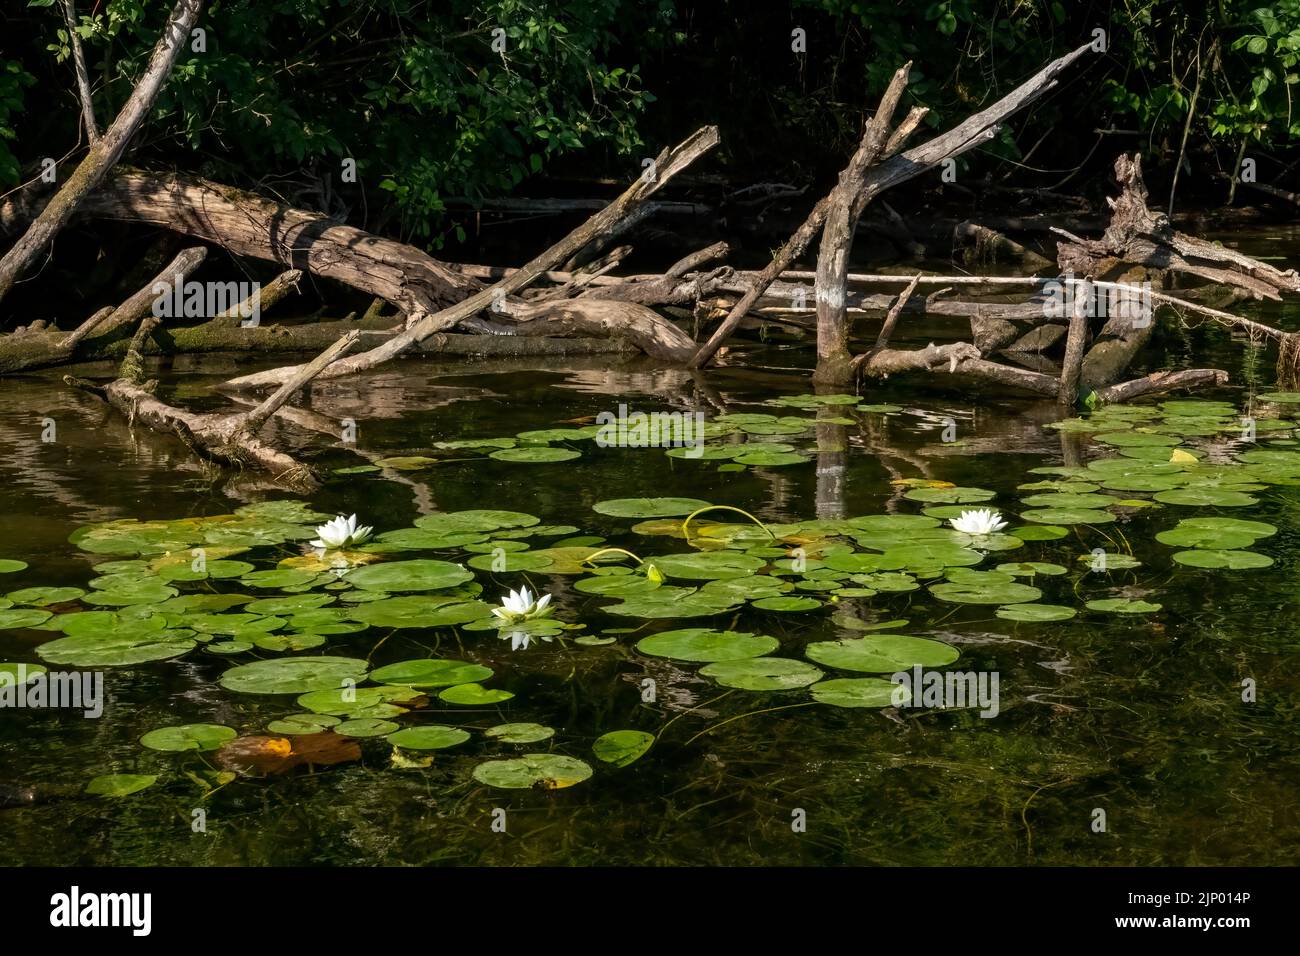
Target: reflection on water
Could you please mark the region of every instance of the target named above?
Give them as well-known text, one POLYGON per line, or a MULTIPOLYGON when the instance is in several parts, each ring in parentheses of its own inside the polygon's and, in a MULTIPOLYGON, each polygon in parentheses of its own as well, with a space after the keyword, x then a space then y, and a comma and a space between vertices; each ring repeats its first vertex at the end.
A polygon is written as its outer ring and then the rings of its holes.
MULTIPOLYGON (((868 619, 907 619, 904 631, 957 645, 963 669, 1000 672, 1002 701, 996 720, 962 712, 852 710, 810 705, 781 711, 782 696, 722 691, 692 666, 635 654, 631 637, 601 648, 538 642, 518 653, 489 633, 393 635, 374 659, 380 664, 440 651, 485 662, 517 699, 504 707, 454 715, 470 726, 533 719, 559 728, 555 749, 590 759, 590 741, 611 728, 657 731, 678 714, 673 731, 642 761, 558 793, 495 791, 473 784, 468 771, 490 751, 481 744, 439 754, 430 769, 391 769, 384 745, 366 745, 364 763, 300 776, 236 782, 207 799, 207 834, 190 830, 198 792, 173 771, 173 782, 115 802, 80 795, 89 776, 184 767, 185 762, 140 748, 139 735, 161 725, 203 721, 254 731, 285 711, 285 702, 232 695, 214 682, 227 663, 204 654, 109 673, 103 719, 22 710, 0 713, 0 805, 6 833, 0 863, 171 864, 752 864, 1296 864, 1299 846, 1295 557, 1300 551, 1300 488, 1271 487, 1248 516, 1280 527, 1265 549, 1278 560, 1267 570, 1215 574, 1176 567, 1153 535, 1175 523, 1172 513, 1134 513, 1117 526, 1145 565, 1126 580, 1158 594, 1165 610, 1151 617, 1087 615, 1056 625, 999 620, 988 607, 937 603, 924 590, 842 602, 868 619), (639 685, 651 676, 662 690, 656 703, 642 703, 639 685), (1257 682, 1258 702, 1241 703, 1241 680, 1257 682), (496 807, 509 811, 506 836, 491 829, 496 807), (806 833, 791 829, 798 810, 806 811, 806 833)), ((575 462, 520 466, 469 455, 422 470, 332 480, 310 503, 323 512, 358 513, 381 530, 404 527, 421 514, 487 506, 528 512, 641 551, 646 541, 590 507, 604 498, 682 495, 745 508, 767 523, 918 510, 891 481, 919 476, 997 490, 997 505, 1014 511, 1014 491, 1032 467, 1076 463, 1096 453, 1085 441, 1041 427, 1061 417, 1053 405, 985 394, 931 393, 900 381, 875 389, 868 400, 901 405, 899 414, 857 416, 854 425, 823 423, 801 440, 815 463, 724 472, 711 463, 672 460, 658 450, 584 449, 575 462)), ((699 375, 606 358, 566 365, 398 362, 378 374, 315 386, 308 405, 276 421, 277 436, 325 469, 427 451, 439 440, 510 435, 618 409, 703 411, 710 416, 782 394, 807 393, 804 349, 738 348, 737 366, 699 375), (357 422, 356 450, 336 442, 345 418, 357 422)), ((92 562, 65 541, 76 526, 110 519, 219 514, 281 493, 256 476, 221 481, 173 442, 135 430, 51 374, 0 383, 0 498, 6 523, 0 553, 32 565, 3 582, 6 590, 38 583, 85 585, 92 562), (44 420, 55 422, 57 440, 40 441, 44 420)), ((1169 332, 1148 360, 1221 365, 1235 384, 1216 397, 1239 402, 1271 377, 1271 356, 1249 350, 1219 329, 1200 327, 1169 332)), ((741 628, 775 635, 792 658, 806 642, 850 636, 822 610, 806 616, 746 613, 741 628)), ((206 387, 228 376, 209 357, 202 377, 183 359, 158 370, 165 398, 198 406, 217 404, 206 387)), ((598 610, 603 603, 534 574, 558 592, 563 616, 598 627, 629 625, 598 610)), ((1059 560, 1107 542, 1085 528, 1066 542, 1031 542, 1015 560, 1059 560)), ((0 631, 0 660, 32 660, 41 631, 0 631)), ((375 632, 334 638, 331 652, 370 653, 375 632)), ((918 321, 907 331, 916 344, 944 336, 944 324, 918 321)), ((1254 315, 1300 328, 1294 308, 1270 305, 1254 315)), ((519 582, 479 573, 491 594, 519 582)))

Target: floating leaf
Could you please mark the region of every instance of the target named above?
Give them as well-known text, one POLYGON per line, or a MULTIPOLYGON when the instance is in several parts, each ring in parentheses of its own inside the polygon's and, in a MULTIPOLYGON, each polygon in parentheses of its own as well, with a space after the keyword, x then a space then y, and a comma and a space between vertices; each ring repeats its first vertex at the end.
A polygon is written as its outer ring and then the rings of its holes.
POLYGON ((331 729, 336 733, 347 737, 360 738, 389 736, 398 731, 399 725, 389 720, 375 717, 361 717, 342 721, 331 729))
POLYGON ((723 661, 708 664, 700 670, 701 675, 712 678, 723 686, 755 691, 772 691, 793 689, 805 686, 818 680, 823 676, 822 671, 802 661, 780 658, 765 657, 745 660, 723 661))
POLYGON ((541 724, 521 722, 522 723, 508 723, 495 726, 485 731, 485 735, 504 743, 517 744, 525 744, 538 742, 552 737, 555 733, 554 729, 541 724))
POLYGON ((494 459, 512 463, 547 463, 565 461, 580 457, 580 453, 575 450, 545 446, 525 446, 494 451, 488 456, 494 459))
POLYGON ((957 603, 989 605, 1017 604, 1036 601, 1043 595, 1040 590, 1031 586, 1018 583, 1000 583, 984 584, 953 582, 932 584, 929 591, 941 600, 957 603))
POLYGON ((634 730, 620 730, 607 733, 598 738, 593 745, 593 752, 597 758, 616 767, 626 766, 643 756, 655 742, 656 738, 653 734, 634 730))
POLYGON ((426 596, 406 596, 388 598, 361 604, 349 612, 350 617, 360 622, 379 627, 404 628, 427 628, 463 624, 491 616, 491 610, 486 604, 476 601, 467 601, 461 598, 426 596))
POLYGON ((115 632, 72 636, 52 641, 42 645, 36 650, 39 657, 52 663, 84 668, 126 666, 181 656, 196 647, 192 631, 184 630, 172 632, 124 628, 115 632))
POLYGON ((1142 614, 1153 613, 1162 609, 1162 604, 1126 598, 1116 598, 1087 601, 1086 607, 1091 610, 1125 614, 1142 614))
POLYGON ((910 699, 910 691, 882 678, 842 678, 819 681, 810 687, 810 693, 818 702, 834 706, 853 708, 880 708, 894 705, 893 695, 896 690, 900 693, 900 704, 910 699))
POLYGON ((1258 499, 1243 492, 1219 488, 1182 488, 1155 493, 1154 500, 1167 504, 1194 506, 1239 507, 1256 504, 1258 499))
POLYGON ((662 632, 643 639, 636 644, 637 650, 647 655, 694 662, 710 662, 751 658, 771 653, 779 647, 779 641, 769 636, 701 628, 687 628, 662 632))
POLYGON ((491 669, 478 664, 456 660, 427 658, 404 661, 384 666, 371 672, 370 679, 384 684, 414 687, 439 687, 483 681, 491 677, 493 673, 491 669))
POLYGON ((89 781, 84 791, 89 794, 112 797, 122 797, 138 792, 154 784, 158 780, 158 775, 116 774, 98 776, 89 781))
POLYGON ((167 752, 198 751, 215 750, 227 741, 237 737, 237 732, 232 728, 222 725, 200 723, 163 727, 144 734, 139 740, 142 745, 151 749, 167 752))
POLYGON ((1232 550, 1198 549, 1198 550, 1176 552, 1172 557, 1175 562, 1188 566, 1206 569, 1226 569, 1235 570, 1263 568, 1274 564, 1274 559, 1268 556, 1245 550, 1232 550))
POLYGON ((592 775, 592 768, 582 760, 557 754, 530 754, 515 759, 489 761, 475 767, 472 774, 475 780, 486 785, 504 789, 540 789, 547 790, 562 789, 584 781, 592 775))
POLYGON ((338 688, 346 681, 358 682, 365 678, 367 666, 365 661, 345 657, 323 656, 264 660, 237 666, 225 672, 220 679, 221 685, 232 691, 255 694, 301 694, 312 691, 338 688))
POLYGON ((479 684, 472 682, 448 687, 439 694, 439 698, 445 702, 455 704, 473 706, 480 706, 498 703, 513 698, 515 694, 503 690, 486 688, 479 684))
POLYGON ((340 718, 334 715, 311 713, 296 713, 268 723, 266 728, 271 734, 304 735, 315 734, 334 726, 340 723, 340 718))
POLYGON ((434 590, 453 587, 473 579, 473 574, 459 565, 445 561, 429 559, 382 563, 358 568, 348 573, 346 580, 356 588, 373 591, 413 591, 434 590))
POLYGON ((612 499, 601 501, 592 506, 597 513, 622 518, 648 518, 686 516, 699 509, 708 507, 710 503, 699 499, 691 498, 657 497, 659 498, 634 498, 612 499))
POLYGON ((410 750, 432 750, 443 749, 457 745, 470 739, 470 734, 458 728, 442 725, 426 725, 426 726, 406 728, 389 734, 386 739, 393 745, 410 750))
POLYGON ((7 629, 15 629, 32 628, 49 620, 53 615, 48 611, 33 609, 13 609, 9 610, 0 610, 0 630, 7 629))
POLYGON ((220 766, 243 773, 272 774, 284 773, 300 766, 326 766, 361 760, 361 750, 355 740, 327 730, 314 734, 297 735, 291 738, 255 735, 240 737, 226 743, 216 753, 214 759, 220 766))
POLYGON ((814 598, 806 597, 782 597, 768 597, 755 600, 752 606, 763 610, 779 612, 801 612, 814 610, 820 607, 822 603, 814 598))
POLYGON ((1048 622, 1065 620, 1075 617, 1077 613, 1074 608, 1046 604, 1026 603, 999 607, 995 613, 997 617, 1008 620, 1027 622, 1048 622))
POLYGON ((960 656, 957 649, 945 643, 928 639, 895 634, 873 634, 862 638, 810 643, 805 650, 806 656, 819 664, 843 670, 870 672, 891 672, 909 669, 914 666, 941 667, 953 662, 960 656))

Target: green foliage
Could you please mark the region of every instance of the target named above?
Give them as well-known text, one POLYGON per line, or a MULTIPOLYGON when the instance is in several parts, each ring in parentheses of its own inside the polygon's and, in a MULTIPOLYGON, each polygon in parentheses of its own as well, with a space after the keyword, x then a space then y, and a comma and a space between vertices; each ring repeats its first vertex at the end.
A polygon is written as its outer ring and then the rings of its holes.
POLYGON ((20 173, 19 161, 12 151, 9 144, 17 135, 13 126, 13 117, 22 111, 24 104, 24 89, 35 83, 35 78, 24 70, 20 62, 0 58, 0 185, 10 186, 18 182, 20 173))
MULTIPOLYGON (((220 0, 208 6, 200 20, 205 50, 186 49, 159 99, 146 141, 154 153, 180 153, 218 178, 237 179, 231 167, 255 175, 295 173, 307 166, 322 206, 342 195, 347 205, 382 204, 375 187, 392 195, 410 231, 426 236, 448 198, 505 193, 560 154, 602 146, 624 154, 642 146, 634 122, 652 96, 643 90, 636 63, 610 63, 607 55, 614 38, 661 11, 624 0, 447 0, 437 3, 367 0, 220 0), (344 185, 340 172, 345 159, 355 159, 357 186, 344 185)), ((112 0, 101 5, 81 4, 80 33, 91 77, 106 77, 96 95, 100 117, 110 116, 128 95, 158 36, 158 5, 136 0, 112 0)), ((44 29, 28 45, 61 62, 70 54, 58 7, 32 20, 44 29)), ((0 136, 4 135, 5 108, 18 109, 17 81, 0 73, 0 136)), ((0 175, 4 174, 6 153, 0 151, 0 175)), ((66 65, 60 77, 71 86, 66 65)))

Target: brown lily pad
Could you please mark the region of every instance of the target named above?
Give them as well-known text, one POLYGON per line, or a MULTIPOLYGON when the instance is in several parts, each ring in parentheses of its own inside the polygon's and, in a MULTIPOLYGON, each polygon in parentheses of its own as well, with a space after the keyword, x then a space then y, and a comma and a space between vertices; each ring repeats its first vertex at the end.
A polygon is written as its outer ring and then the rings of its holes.
POLYGON ((215 753, 215 760, 221 767, 247 775, 270 775, 286 773, 300 766, 326 766, 360 760, 361 748, 355 740, 327 730, 320 733, 287 737, 259 735, 242 736, 225 744, 215 753))

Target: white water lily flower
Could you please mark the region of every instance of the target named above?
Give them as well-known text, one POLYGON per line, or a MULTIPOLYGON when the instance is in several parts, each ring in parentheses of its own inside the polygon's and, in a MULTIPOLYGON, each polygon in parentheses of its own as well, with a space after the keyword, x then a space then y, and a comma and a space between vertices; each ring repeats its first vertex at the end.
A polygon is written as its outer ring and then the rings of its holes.
POLYGON ((515 631, 510 633, 511 645, 511 651, 515 651, 527 648, 530 642, 530 634, 526 631, 515 631))
POLYGON ((500 607, 492 608, 492 613, 507 622, 513 623, 524 620, 548 617, 554 609, 549 607, 552 595, 544 595, 539 599, 532 594, 527 587, 522 587, 518 591, 512 590, 502 600, 500 607))
POLYGON ((996 533, 1007 526, 1000 513, 991 509, 964 510, 957 518, 950 519, 951 526, 957 531, 973 535, 986 535, 996 533))
POLYGON ((339 516, 316 528, 317 539, 311 542, 312 547, 327 550, 334 550, 363 543, 371 537, 374 529, 370 526, 357 526, 357 516, 354 514, 349 517, 339 516))

